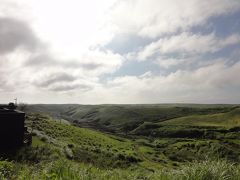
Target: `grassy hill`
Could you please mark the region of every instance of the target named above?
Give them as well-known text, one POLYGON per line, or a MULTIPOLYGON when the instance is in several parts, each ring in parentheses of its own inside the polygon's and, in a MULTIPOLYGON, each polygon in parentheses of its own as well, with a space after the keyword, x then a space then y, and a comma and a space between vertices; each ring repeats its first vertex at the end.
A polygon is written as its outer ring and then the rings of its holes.
POLYGON ((168 125, 179 125, 198 126, 220 126, 229 127, 240 126, 240 107, 229 112, 224 113, 220 113, 203 115, 194 115, 177 118, 172 119, 164 122, 159 123, 161 124, 168 125))
MULTIPOLYGON (((223 138, 208 137, 202 138, 185 138, 166 136, 162 138, 152 135, 145 136, 136 134, 123 137, 88 129, 65 123, 40 113, 30 113, 27 118, 27 126, 33 130, 33 144, 16 151, 0 152, 0 179, 170 179, 205 179, 210 176, 213 179, 236 179, 239 175, 240 169, 239 165, 240 159, 240 147, 239 132, 223 132, 219 131, 220 135, 224 135, 223 138), (236 133, 234 137, 231 133, 236 133)), ((161 126, 165 128, 165 132, 171 131, 165 126, 161 126)), ((150 124, 144 123, 148 129, 150 124)))
POLYGON ((155 123, 149 122, 145 122, 130 132, 130 134, 147 136, 158 137, 170 137, 174 138, 178 137, 183 138, 195 138, 199 139, 204 138, 211 138, 209 139, 230 137, 239 139, 238 136, 240 129, 240 108, 235 108, 227 112, 218 113, 214 114, 196 115, 192 115, 176 118, 171 119, 164 121, 155 123))
POLYGON ((163 104, 161 105, 30 105, 26 108, 28 112, 39 112, 48 114, 55 118, 60 119, 64 119, 79 125, 83 127, 91 127, 91 128, 109 132, 117 133, 126 133, 132 131, 145 122, 149 122, 156 123, 166 121, 166 120, 194 115, 209 115, 219 113, 223 113, 228 112, 236 108, 236 105, 205 105, 173 104, 163 104))
POLYGON ((166 104, 164 105, 97 105, 93 106, 83 105, 28 105, 25 109, 27 113, 26 124, 33 134, 33 142, 31 146, 27 146, 20 149, 0 152, 0 179, 112 179, 165 179, 169 180, 176 179, 229 179, 238 180, 240 176, 240 135, 239 120, 240 108, 235 105, 198 105, 166 104))
POLYGON ((23 104, 21 105, 20 105, 19 109, 25 111, 23 112, 32 113, 38 113, 47 114, 54 118, 59 119, 65 118, 64 117, 65 112, 69 111, 78 107, 80 105, 72 104, 37 104, 33 105, 23 104))

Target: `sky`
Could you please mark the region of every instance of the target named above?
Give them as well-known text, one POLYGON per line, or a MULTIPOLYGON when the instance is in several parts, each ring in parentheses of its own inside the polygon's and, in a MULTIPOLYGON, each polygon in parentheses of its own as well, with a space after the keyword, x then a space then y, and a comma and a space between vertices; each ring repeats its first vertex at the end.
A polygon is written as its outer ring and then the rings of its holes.
POLYGON ((240 0, 234 0, 100 0, 4 0, 0 0, 0 103, 7 103, 18 97, 18 102, 31 103, 52 103, 103 104, 186 103, 240 103, 240 0))

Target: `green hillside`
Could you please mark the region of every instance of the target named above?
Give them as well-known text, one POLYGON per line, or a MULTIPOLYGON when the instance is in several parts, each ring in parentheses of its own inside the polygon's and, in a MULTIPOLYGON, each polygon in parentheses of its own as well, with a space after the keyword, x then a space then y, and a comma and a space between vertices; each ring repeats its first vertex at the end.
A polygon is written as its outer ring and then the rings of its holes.
MULTIPOLYGON (((145 123, 136 128, 134 133, 124 137, 79 127, 53 118, 40 113, 28 113, 26 123, 28 127, 33 133, 33 142, 31 146, 27 146, 15 151, 0 152, 0 179, 64 179, 68 180, 77 179, 125 179, 165 179, 169 180, 174 179, 205 179, 210 176, 216 179, 237 179, 234 177, 239 177, 240 147, 239 130, 226 132, 227 131, 216 131, 217 137, 213 136, 207 135, 199 139, 194 137, 185 138, 181 137, 187 131, 179 126, 160 126, 156 123, 145 123), (153 133, 158 128, 160 133, 164 132, 164 137, 157 136, 157 133, 149 134, 142 134, 144 129, 150 129, 153 133), (174 138, 172 135, 173 131, 181 129, 181 134, 175 133, 174 138)), ((201 131, 200 127, 197 131, 201 131)))
POLYGON ((81 128, 56 121, 46 116, 40 115, 42 114, 38 114, 33 116, 29 116, 31 122, 33 122, 33 131, 36 135, 49 142, 57 146, 67 152, 69 157, 79 161, 86 162, 84 161, 91 162, 98 166, 128 166, 128 164, 140 161, 134 152, 135 148, 134 144, 129 140, 104 134, 103 133, 84 128, 81 128), (118 156, 122 156, 123 158, 118 159, 118 156), (101 156, 98 155, 101 154, 101 156))
POLYGON ((238 138, 240 129, 240 108, 235 108, 230 111, 222 113, 211 114, 201 115, 193 115, 170 119, 165 121, 155 123, 151 122, 145 122, 130 132, 130 134, 136 135, 149 136, 161 138, 171 137, 174 138, 195 138, 199 139, 206 138, 215 139, 221 138, 223 139, 227 137, 238 138))
POLYGON ((240 126, 240 107, 229 112, 223 113, 212 114, 202 115, 194 115, 183 117, 173 119, 163 122, 162 122, 158 124, 167 125, 178 125, 197 126, 220 126, 229 127, 240 126))
POLYGON ((89 127, 91 128, 114 133, 118 132, 122 133, 126 133, 132 131, 145 122, 151 122, 156 123, 176 118, 194 115, 210 115, 212 114, 228 112, 237 107, 234 105, 204 105, 172 104, 165 104, 161 105, 30 105, 26 108, 28 112, 39 112, 51 115, 53 117, 59 119, 64 119, 77 124, 82 127, 89 127))

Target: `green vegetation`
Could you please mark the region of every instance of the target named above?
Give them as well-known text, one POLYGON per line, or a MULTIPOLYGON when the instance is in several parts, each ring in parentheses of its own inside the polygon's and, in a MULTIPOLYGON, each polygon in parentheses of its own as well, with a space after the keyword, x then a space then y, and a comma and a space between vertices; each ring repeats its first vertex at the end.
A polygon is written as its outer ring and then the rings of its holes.
POLYGON ((171 125, 182 125, 201 126, 218 126, 231 127, 240 126, 240 108, 238 108, 226 113, 222 113, 202 115, 197 115, 182 117, 174 119, 168 120, 170 121, 163 122, 160 124, 171 125))
POLYGON ((191 179, 202 180, 221 179, 240 180, 240 129, 239 124, 240 111, 237 106, 226 105, 183 105, 130 105, 110 106, 112 105, 92 106, 66 105, 37 105, 33 106, 28 106, 28 113, 26 124, 33 133, 33 142, 31 146, 26 146, 16 151, 0 152, 0 179, 97 179, 164 179, 168 180, 177 179, 183 180, 191 179), (69 120, 72 124, 66 122, 65 120, 69 120))
POLYGON ((227 179, 232 180, 239 180, 240 174, 240 167, 225 161, 204 161, 200 163, 193 163, 188 165, 184 165, 180 170, 174 170, 164 169, 153 172, 150 172, 146 170, 139 170, 117 169, 106 170, 100 169, 90 165, 82 164, 77 164, 68 160, 61 159, 48 164, 43 165, 39 164, 31 167, 26 164, 3 161, 0 162, 0 179, 22 179, 27 180, 38 179, 57 180, 55 179, 74 180, 84 180, 88 179, 111 180, 123 179, 125 180, 142 179, 165 180, 187 180, 192 179, 201 180, 205 179, 218 180, 223 180, 227 179))
POLYGON ((88 127, 103 131, 115 133, 127 133, 135 129, 139 126, 146 122, 150 122, 155 123, 167 121, 167 120, 182 117, 193 115, 210 115, 212 114, 229 112, 237 107, 236 105, 188 105, 176 104, 178 105, 170 104, 164 104, 162 105, 31 105, 27 107, 27 112, 36 112, 45 113, 55 118, 60 119, 64 119, 77 124, 82 127, 88 127))

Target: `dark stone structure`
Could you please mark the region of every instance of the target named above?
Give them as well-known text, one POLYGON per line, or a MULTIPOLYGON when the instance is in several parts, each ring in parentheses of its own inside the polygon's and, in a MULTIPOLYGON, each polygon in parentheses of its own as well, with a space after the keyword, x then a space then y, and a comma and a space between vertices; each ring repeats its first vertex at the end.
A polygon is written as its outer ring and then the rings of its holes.
POLYGON ((26 128, 24 126, 25 117, 25 113, 14 109, 17 107, 12 103, 8 104, 10 105, 0 105, 0 149, 11 148, 16 148, 22 146, 24 143, 24 136, 26 128))

